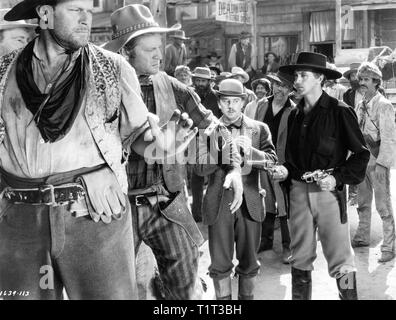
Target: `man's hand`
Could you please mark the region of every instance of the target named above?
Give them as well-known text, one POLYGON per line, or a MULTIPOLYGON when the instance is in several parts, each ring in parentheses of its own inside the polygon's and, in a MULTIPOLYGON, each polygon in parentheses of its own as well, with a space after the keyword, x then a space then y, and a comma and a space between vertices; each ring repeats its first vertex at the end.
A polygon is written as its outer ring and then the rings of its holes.
POLYGON ((243 197, 243 187, 241 174, 239 170, 238 169, 234 169, 229 172, 225 178, 225 183, 224 181, 223 187, 226 189, 232 188, 234 191, 234 195, 233 202, 228 205, 230 205, 230 209, 232 214, 236 212, 238 210, 242 203, 243 197))
POLYGON ((186 113, 181 114, 180 110, 175 110, 171 118, 167 123, 160 127, 159 124, 159 120, 157 116, 151 113, 148 115, 148 119, 151 129, 155 150, 150 150, 150 153, 145 153, 145 157, 156 160, 157 159, 162 159, 174 156, 183 152, 198 132, 198 128, 191 129, 193 122, 186 113))
POLYGON ((252 142, 252 141, 249 137, 245 136, 239 136, 235 138, 234 141, 237 147, 242 149, 246 156, 249 156, 251 152, 252 142))
POLYGON ((317 183, 323 192, 324 191, 334 191, 336 186, 336 180, 334 176, 333 175, 329 175, 324 178, 320 180, 317 181, 317 183))
POLYGON ((277 166, 274 167, 274 168, 270 170, 271 175, 273 180, 282 181, 286 180, 289 174, 287 168, 281 165, 277 166))
POLYGON ((375 167, 375 176, 379 183, 385 183, 386 175, 387 168, 377 164, 375 167))

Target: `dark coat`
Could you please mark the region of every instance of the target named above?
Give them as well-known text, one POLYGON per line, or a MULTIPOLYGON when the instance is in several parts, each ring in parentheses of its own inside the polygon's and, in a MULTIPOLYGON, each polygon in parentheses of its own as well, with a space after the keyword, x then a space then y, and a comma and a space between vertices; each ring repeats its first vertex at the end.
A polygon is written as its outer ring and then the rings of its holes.
POLYGON ((343 101, 348 105, 354 108, 355 110, 355 102, 356 90, 354 90, 351 88, 350 88, 344 93, 343 97, 343 101))
MULTIPOLYGON (((201 175, 209 175, 208 185, 203 204, 203 223, 209 225, 213 225, 216 221, 221 210, 229 210, 228 203, 225 196, 226 192, 223 187, 223 184, 227 173, 219 166, 211 164, 197 164, 197 173, 201 175)), ((240 131, 241 135, 247 135, 251 132, 252 145, 251 160, 268 160, 277 161, 275 149, 272 143, 269 129, 267 125, 258 121, 253 120, 243 115, 242 123, 240 131)), ((244 190, 244 200, 248 209, 248 213, 251 218, 258 222, 262 222, 264 218, 264 204, 262 196, 260 193, 259 176, 260 171, 258 166, 249 167, 245 164, 242 169, 242 179, 244 190)), ((204 153, 198 158, 202 159, 206 157, 204 153)), ((207 148, 200 148, 200 150, 207 150, 207 148)), ((214 150, 212 146, 210 150, 214 150)))

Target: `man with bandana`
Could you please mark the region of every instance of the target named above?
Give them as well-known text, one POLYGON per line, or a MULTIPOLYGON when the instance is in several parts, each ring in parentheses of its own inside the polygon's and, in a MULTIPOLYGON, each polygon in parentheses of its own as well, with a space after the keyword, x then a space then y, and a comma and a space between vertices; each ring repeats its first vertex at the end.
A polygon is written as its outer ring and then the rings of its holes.
MULTIPOLYGON (((162 151, 175 147, 164 138, 171 133, 188 134, 185 129, 173 133, 167 124, 160 130, 155 115, 150 115, 140 96, 140 87, 134 70, 124 58, 88 43, 92 20, 93 0, 24 0, 15 5, 4 17, 8 21, 38 18, 40 23, 39 35, 22 49, 0 57, 0 102, 2 131, 0 145, 1 196, 0 201, 0 292, 8 291, 17 293, 3 298, 10 299, 61 299, 65 288, 69 299, 137 299, 137 294, 135 273, 131 211, 127 196, 127 177, 122 157, 122 149, 131 147, 140 154, 144 154, 147 147, 162 151)), ((189 117, 175 113, 173 119, 178 121, 178 129, 191 126, 189 117)))

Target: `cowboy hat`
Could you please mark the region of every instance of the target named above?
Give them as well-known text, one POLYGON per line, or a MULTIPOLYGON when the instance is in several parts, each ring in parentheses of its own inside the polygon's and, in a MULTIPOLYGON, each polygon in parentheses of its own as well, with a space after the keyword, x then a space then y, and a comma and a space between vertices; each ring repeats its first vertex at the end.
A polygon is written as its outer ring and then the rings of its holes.
POLYGON ((4 17, 10 10, 10 8, 5 8, 7 9, 0 9, 0 30, 3 30, 15 28, 35 28, 39 25, 27 23, 23 20, 21 20, 9 22, 4 19, 4 17))
POLYGON ((209 68, 205 67, 196 67, 194 71, 193 72, 192 77, 195 78, 199 78, 203 79, 212 80, 213 79, 209 68))
POLYGON ((220 75, 221 74, 221 70, 217 67, 213 66, 205 66, 207 67, 211 70, 216 72, 217 75, 220 75))
POLYGON ((326 63, 326 56, 322 54, 318 53, 308 52, 301 52, 298 56, 295 64, 289 65, 280 66, 279 71, 283 72, 287 74, 294 75, 294 72, 299 69, 304 69, 313 70, 314 72, 318 72, 324 74, 328 80, 334 80, 339 78, 343 75, 340 72, 327 68, 326 63))
POLYGON ((210 52, 207 56, 207 58, 211 59, 209 58, 213 57, 217 57, 215 58, 219 59, 222 57, 218 55, 216 51, 212 51, 214 52, 210 52))
POLYGON ((358 76, 362 77, 366 77, 375 79, 379 79, 382 80, 383 75, 379 68, 373 63, 371 62, 363 62, 358 69, 358 76))
POLYGON ((4 17, 5 20, 9 21, 13 21, 31 19, 38 18, 38 16, 35 9, 37 6, 44 5, 56 5, 56 3, 60 0, 23 0, 14 6, 4 17))
POLYGON ((242 31, 239 36, 240 39, 251 38, 252 36, 253 35, 249 32, 247 31, 242 31))
POLYGON ((226 79, 222 81, 221 81, 219 85, 219 90, 214 91, 218 97, 222 96, 226 96, 241 97, 243 98, 247 96, 247 95, 242 84, 237 80, 233 79, 226 79))
POLYGON ((347 79, 349 79, 350 74, 354 72, 357 72, 359 67, 361 63, 353 62, 355 63, 351 63, 349 68, 351 68, 345 72, 344 71, 343 77, 347 79))
POLYGON ((279 83, 284 84, 290 87, 293 87, 294 81, 294 75, 289 74, 279 71, 275 74, 274 73, 270 73, 264 76, 267 78, 271 81, 274 81, 279 83))
POLYGON ((169 37, 175 38, 183 40, 188 40, 191 38, 185 37, 185 32, 182 30, 178 30, 173 33, 174 34, 169 35, 169 37))
POLYGON ((180 24, 176 24, 170 28, 161 27, 154 19, 150 11, 146 6, 139 4, 135 4, 122 7, 112 13, 110 17, 113 32, 112 39, 103 46, 103 48, 117 53, 122 47, 132 39, 147 33, 162 33, 171 32, 180 29, 180 24))
POLYGON ((250 77, 249 76, 242 68, 238 67, 233 67, 231 70, 232 76, 230 77, 241 76, 242 76, 244 80, 243 79, 243 83, 244 83, 248 82, 250 77))

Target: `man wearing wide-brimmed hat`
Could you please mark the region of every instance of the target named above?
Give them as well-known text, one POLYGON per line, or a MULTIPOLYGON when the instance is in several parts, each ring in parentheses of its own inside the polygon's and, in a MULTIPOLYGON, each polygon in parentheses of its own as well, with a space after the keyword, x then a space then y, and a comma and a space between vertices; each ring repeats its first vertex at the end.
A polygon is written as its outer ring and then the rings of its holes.
POLYGON ((168 73, 169 75, 173 76, 176 66, 181 65, 187 65, 187 51, 186 47, 184 43, 185 41, 191 39, 185 36, 185 32, 182 30, 177 30, 172 32, 173 33, 168 36, 174 41, 166 46, 165 51, 165 58, 164 71, 168 73))
MULTIPOLYGON (((250 166, 246 164, 246 170, 243 176, 244 196, 243 204, 238 211, 232 214, 227 205, 231 198, 232 194, 229 190, 222 190, 222 182, 226 174, 223 168, 205 164, 212 163, 212 158, 207 162, 198 163, 197 168, 199 174, 210 175, 203 208, 203 221, 208 227, 209 250, 211 258, 211 264, 209 268, 209 274, 213 280, 216 298, 220 300, 232 300, 231 275, 234 266, 233 259, 235 250, 238 263, 234 270, 238 276, 238 300, 253 300, 255 287, 260 266, 257 255, 257 250, 260 241, 261 223, 264 218, 264 205, 259 186, 259 166, 250 166)), ((234 79, 225 79, 220 84, 217 92, 218 100, 218 105, 224 115, 220 119, 232 133, 244 159, 249 159, 257 161, 277 161, 268 126, 262 123, 249 118, 242 114, 242 110, 246 94, 242 84, 234 79)), ((199 148, 201 158, 207 160, 206 146, 207 140, 201 140, 202 148, 199 148)), ((216 150, 219 146, 216 139, 211 139, 212 146, 208 150, 216 150)), ((216 159, 217 153, 209 154, 216 159)))
POLYGON ((224 70, 223 66, 221 62, 221 56, 218 55, 216 51, 214 51, 210 53, 207 55, 208 62, 207 60, 206 65, 210 67, 214 67, 219 69, 219 73, 223 72, 224 70))
POLYGON ((357 71, 361 63, 351 63, 349 68, 350 69, 345 72, 344 71, 343 77, 347 79, 349 82, 351 87, 344 93, 343 97, 343 101, 355 109, 359 101, 360 102, 363 98, 363 94, 361 91, 359 81, 357 77, 357 71))
MULTIPOLYGON (((220 117, 222 113, 218 107, 217 98, 216 94, 211 85, 213 78, 210 69, 206 67, 196 67, 192 75, 193 79, 193 85, 195 89, 201 100, 202 105, 204 105, 207 109, 211 110, 216 117, 220 117)), ((191 175, 192 206, 192 213, 195 221, 200 222, 202 221, 202 203, 204 187, 204 177, 197 175, 193 169, 191 175)))
POLYGON ((363 181, 369 157, 365 142, 353 110, 341 101, 331 97, 323 91, 323 85, 326 79, 337 79, 342 76, 338 71, 327 68, 325 55, 309 52, 301 52, 298 56, 295 64, 280 67, 279 71, 295 77, 294 85, 303 98, 289 116, 287 138, 284 164, 274 172, 274 179, 286 180, 283 185, 286 190, 286 195, 291 238, 292 294, 293 299, 311 299, 311 273, 316 255, 316 229, 319 235, 328 266, 329 275, 337 279, 337 285, 341 299, 357 299, 356 276, 356 268, 353 251, 350 243, 349 226, 347 222, 345 184, 356 184, 363 181))
POLYGON ((242 68, 245 72, 250 72, 256 68, 256 55, 254 46, 250 42, 251 37, 252 37, 251 33, 246 31, 242 31, 239 36, 239 40, 237 43, 233 44, 230 50, 229 59, 228 57, 229 68, 238 67, 242 68))
MULTIPOLYGON (((249 104, 246 108, 245 114, 250 114, 253 119, 266 123, 269 127, 278 158, 280 163, 283 163, 285 159, 285 153, 287 134, 287 128, 288 118, 295 105, 291 100, 289 96, 293 89, 294 76, 278 71, 278 74, 268 74, 266 77, 271 80, 273 95, 266 99, 258 100, 256 108, 252 108, 249 104)), ((287 221, 287 214, 282 191, 278 181, 274 181, 268 172, 262 172, 260 177, 261 185, 266 191, 265 204, 266 202, 266 216, 262 226, 261 242, 259 252, 269 250, 273 248, 274 228, 275 218, 279 217, 282 242, 282 262, 287 263, 290 256, 290 236, 287 221)))
MULTIPOLYGON (((174 162, 160 164, 147 163, 144 158, 132 151, 127 166, 131 202, 136 233, 135 246, 137 251, 142 240, 152 249, 157 260, 165 299, 189 299, 200 298, 197 283, 199 247, 204 240, 187 206, 185 197, 181 191, 184 187, 184 166, 174 162)), ((219 131, 226 141, 232 152, 228 155, 229 163, 226 167, 228 173, 225 182, 225 187, 233 186, 234 198, 230 206, 232 211, 236 211, 242 203, 242 186, 240 170, 240 157, 226 128, 220 125, 213 113, 202 105, 199 98, 192 88, 186 86, 159 69, 162 53, 162 42, 161 33, 175 31, 168 28, 159 28, 147 6, 137 4, 123 7, 115 11, 111 16, 111 22, 114 32, 111 41, 104 47, 116 52, 123 48, 139 77, 143 98, 149 110, 158 115, 160 124, 165 123, 176 108, 189 114, 194 126, 203 130, 200 134, 209 134, 213 131, 219 131)))
POLYGON ((0 56, 8 53, 14 50, 24 47, 32 36, 30 31, 38 26, 34 24, 27 23, 23 20, 13 21, 11 22, 4 20, 4 15, 11 9, 9 8, 5 9, 0 9, 0 56))
MULTIPOLYGON (((135 273, 131 211, 127 196, 128 186, 123 157, 123 147, 129 149, 131 145, 143 155, 145 146, 158 150, 173 149, 163 137, 174 133, 158 127, 155 115, 150 115, 140 96, 140 87, 134 70, 123 57, 88 43, 91 28, 93 4, 92 0, 23 0, 16 5, 3 17, 8 21, 39 18, 40 24, 39 35, 24 48, 0 57, 0 123, 5 129, 0 140, 0 159, 1 191, 0 208, 0 290, 25 290, 29 296, 1 296, 7 299, 61 299, 65 288, 69 299, 137 299, 137 293, 135 273)), ((184 120, 176 127, 189 126, 184 120)))
POLYGON ((390 193, 390 169, 394 165, 396 156, 396 135, 395 110, 391 102, 382 95, 378 90, 381 84, 382 78, 382 73, 375 64, 368 62, 363 62, 359 67, 357 74, 361 88, 364 93, 364 99, 358 103, 356 110, 360 127, 371 154, 364 181, 358 185, 358 202, 359 224, 352 242, 352 247, 362 247, 370 245, 371 217, 373 195, 374 195, 376 210, 379 214, 382 220, 383 228, 383 242, 381 246, 381 256, 378 262, 386 262, 395 258, 395 225, 391 198, 390 193))

